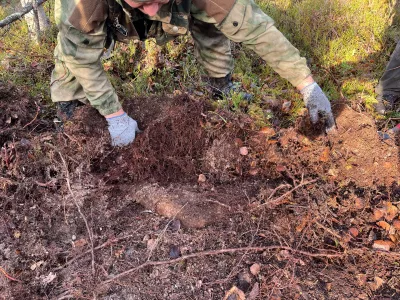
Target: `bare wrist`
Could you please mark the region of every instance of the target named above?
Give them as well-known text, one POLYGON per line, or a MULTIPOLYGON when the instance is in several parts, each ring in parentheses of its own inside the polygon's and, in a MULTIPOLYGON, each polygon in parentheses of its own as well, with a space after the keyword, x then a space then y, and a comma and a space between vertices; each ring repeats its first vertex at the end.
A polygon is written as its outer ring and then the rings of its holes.
POLYGON ((105 118, 110 118, 122 115, 125 113, 123 109, 121 107, 121 109, 114 113, 113 114, 105 115, 105 118))
POLYGON ((313 75, 310 75, 304 79, 300 84, 296 86, 296 89, 300 91, 301 90, 305 87, 315 82, 312 76, 313 75))

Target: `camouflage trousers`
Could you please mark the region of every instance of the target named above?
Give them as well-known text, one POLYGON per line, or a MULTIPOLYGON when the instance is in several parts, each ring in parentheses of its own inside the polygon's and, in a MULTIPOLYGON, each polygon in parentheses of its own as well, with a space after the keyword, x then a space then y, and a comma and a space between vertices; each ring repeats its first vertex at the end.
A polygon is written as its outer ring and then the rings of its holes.
POLYGON ((234 63, 231 51, 230 41, 241 43, 256 53, 263 59, 282 77, 286 79, 295 86, 299 85, 311 72, 306 63, 306 59, 301 57, 298 50, 294 47, 274 25, 274 21, 260 9, 256 3, 252 0, 237 0, 229 14, 221 23, 217 23, 214 19, 209 17, 206 12, 198 9, 192 4, 191 14, 193 18, 192 35, 195 42, 197 57, 211 77, 219 78, 227 75, 232 72, 234 63))
MULTIPOLYGON (((252 50, 260 56, 282 77, 286 79, 296 87, 311 73, 306 64, 306 60, 300 56, 299 52, 274 25, 274 21, 259 8, 253 0, 237 0, 226 18, 219 23, 205 11, 197 8, 192 4, 191 12, 192 20, 191 32, 195 43, 196 53, 199 61, 204 67, 210 77, 221 78, 232 73, 234 64, 230 41, 241 43, 252 50)), ((58 44, 55 51, 55 67, 52 74, 51 89, 52 98, 53 102, 88 99, 91 105, 95 107, 103 115, 114 113, 121 108, 118 98, 106 74, 101 67, 100 58, 102 54, 106 34, 103 26, 89 35, 83 35, 77 30, 72 27, 68 20, 68 13, 75 1, 68 0, 55 0, 55 18, 60 30, 58 38, 58 44)))
POLYGON ((395 50, 392 54, 388 64, 387 63, 386 69, 378 84, 376 88, 376 92, 378 100, 383 100, 381 96, 388 94, 392 94, 400 97, 400 41, 396 46, 395 50))

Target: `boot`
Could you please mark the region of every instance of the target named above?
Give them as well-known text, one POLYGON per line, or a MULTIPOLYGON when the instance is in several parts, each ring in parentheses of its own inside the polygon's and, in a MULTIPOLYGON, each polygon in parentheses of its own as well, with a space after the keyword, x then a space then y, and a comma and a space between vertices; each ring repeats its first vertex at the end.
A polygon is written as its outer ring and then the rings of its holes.
POLYGON ((85 105, 84 103, 78 100, 72 100, 74 101, 70 101, 56 102, 57 111, 56 113, 56 117, 54 120, 55 125, 57 131, 63 131, 63 127, 64 123, 72 118, 75 110, 77 107, 85 105))
POLYGON ((398 101, 400 97, 400 96, 392 94, 385 94, 382 96, 377 98, 378 102, 374 106, 377 113, 383 115, 387 113, 392 111, 396 111, 396 102, 400 102, 398 101))
POLYGON ((253 97, 253 95, 246 93, 242 91, 241 90, 239 86, 234 84, 231 79, 231 74, 229 74, 224 77, 220 78, 216 78, 210 77, 209 79, 211 90, 212 98, 215 100, 219 100, 224 98, 225 97, 230 97, 232 93, 236 92, 242 95, 243 99, 248 100, 246 101, 251 101, 253 97))

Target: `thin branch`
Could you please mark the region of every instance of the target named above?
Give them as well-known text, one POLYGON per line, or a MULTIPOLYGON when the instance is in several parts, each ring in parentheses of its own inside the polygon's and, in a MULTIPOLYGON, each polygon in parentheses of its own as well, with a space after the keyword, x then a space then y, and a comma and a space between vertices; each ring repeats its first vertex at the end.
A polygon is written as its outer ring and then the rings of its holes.
POLYGON ((4 274, 5 277, 12 281, 21 282, 21 281, 12 277, 1 267, 0 268, 0 272, 4 274))
POLYGON ((339 258, 345 255, 342 253, 312 253, 304 251, 294 249, 290 247, 284 246, 267 246, 265 247, 250 247, 232 248, 213 250, 203 251, 182 256, 178 258, 169 260, 157 261, 147 261, 139 266, 135 267, 123 272, 116 275, 112 278, 102 282, 99 284, 102 285, 109 284, 115 280, 142 269, 149 266, 157 266, 177 263, 188 259, 223 254, 239 252, 259 252, 275 250, 287 250, 299 254, 311 257, 318 258, 339 258))
MULTIPOLYGON (((103 243, 103 244, 96 247, 93 250, 96 251, 100 249, 104 248, 110 245, 114 244, 118 242, 129 238, 133 236, 134 235, 129 235, 118 238, 115 238, 107 241, 103 243)), ((54 269, 53 271, 57 271, 62 269, 67 266, 73 263, 74 262, 87 254, 92 252, 93 251, 90 249, 76 256, 61 266, 54 269)))
POLYGON ((271 207, 281 204, 281 201, 285 199, 288 195, 292 194, 294 191, 303 186, 311 184, 317 181, 319 179, 315 179, 313 180, 304 182, 302 181, 301 183, 294 187, 290 190, 279 197, 270 201, 268 201, 252 209, 253 210, 267 205, 271 207))
MULTIPOLYGON (((23 8, 21 12, 17 12, 10 15, 5 18, 6 19, 0 20, 0 28, 4 27, 11 24, 12 23, 19 20, 26 14, 33 10, 33 5, 34 4, 30 3, 23 8)), ((46 2, 48 0, 39 0, 36 2, 37 6, 39 6, 46 2)))
POLYGON ((61 152, 57 151, 63 163, 65 169, 67 186, 70 193, 76 206, 78 211, 85 223, 86 228, 89 236, 89 238, 91 245, 92 265, 92 271, 94 277, 95 275, 95 260, 94 251, 93 236, 86 217, 85 216, 82 212, 78 203, 77 199, 76 199, 71 187, 70 178, 68 167, 64 158, 61 153, 61 152))
POLYGON ((36 102, 35 100, 35 105, 37 106, 37 110, 35 115, 33 119, 28 123, 23 126, 23 130, 24 129, 28 126, 32 124, 37 118, 39 114, 40 110, 40 107, 36 102))
POLYGON ((63 163, 66 175, 66 181, 68 189, 71 195, 75 205, 80 215, 84 221, 89 237, 91 247, 92 263, 92 270, 93 276, 95 279, 95 261, 94 248, 92 231, 90 229, 87 219, 81 210, 77 200, 73 192, 71 187, 70 176, 67 164, 63 156, 59 150, 54 146, 48 143, 44 143, 58 153, 63 163))

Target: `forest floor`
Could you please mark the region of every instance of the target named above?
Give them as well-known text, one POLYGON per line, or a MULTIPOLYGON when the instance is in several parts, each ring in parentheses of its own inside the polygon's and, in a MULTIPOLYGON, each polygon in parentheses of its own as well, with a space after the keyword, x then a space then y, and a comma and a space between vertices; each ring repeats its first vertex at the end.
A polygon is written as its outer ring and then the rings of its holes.
MULTIPOLYGON (((334 107, 338 128, 338 132, 327 135, 310 126, 306 114, 290 128, 274 126, 253 130, 252 119, 243 113, 234 113, 226 109, 212 109, 206 99, 184 94, 169 98, 143 97, 124 102, 124 107, 138 122, 142 131, 133 145, 119 149, 110 147, 105 121, 94 109, 84 106, 77 109, 73 118, 61 126, 54 123, 54 109, 9 83, 0 82, 0 299, 368 299, 400 299, 400 269, 399 262, 400 218, 399 151, 398 142, 379 140, 375 122, 369 115, 337 102, 334 107)), ((279 116, 283 102, 269 103, 279 116)))

